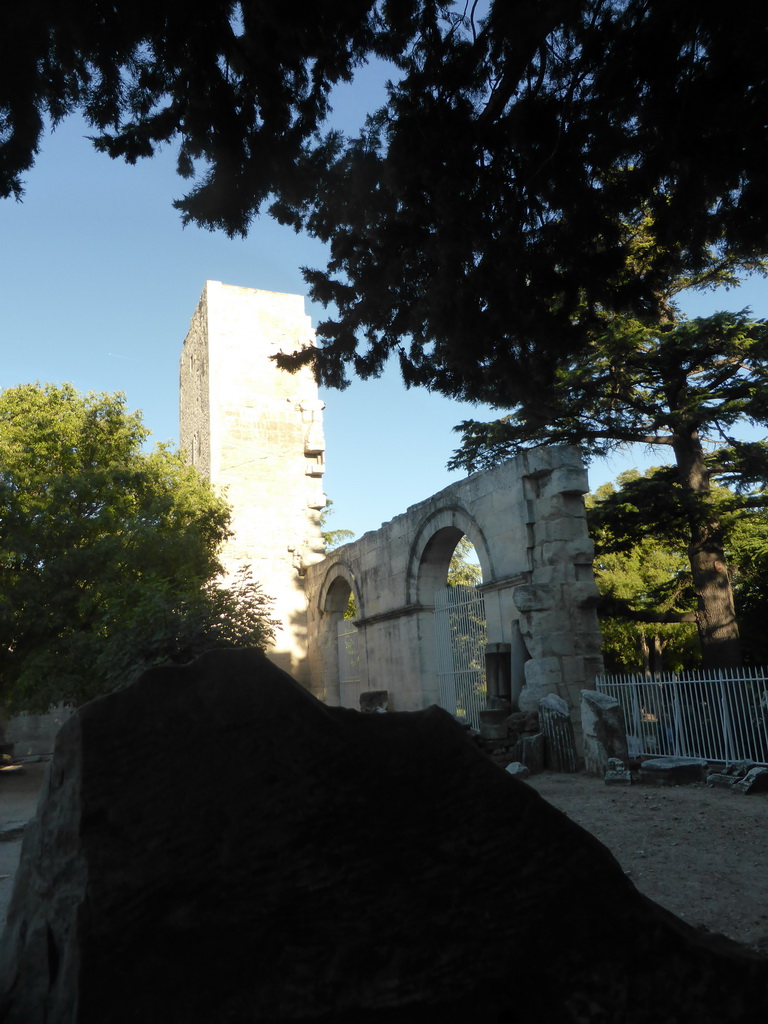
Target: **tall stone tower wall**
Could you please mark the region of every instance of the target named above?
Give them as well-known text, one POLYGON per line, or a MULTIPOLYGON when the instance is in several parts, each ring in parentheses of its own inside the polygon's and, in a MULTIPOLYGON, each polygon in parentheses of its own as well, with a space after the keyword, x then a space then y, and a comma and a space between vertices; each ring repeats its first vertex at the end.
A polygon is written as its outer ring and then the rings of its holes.
POLYGON ((314 378, 308 368, 291 375, 279 369, 270 357, 279 351, 291 352, 314 342, 310 319, 305 313, 303 296, 230 286, 209 280, 203 292, 183 348, 180 365, 180 442, 190 461, 233 505, 233 536, 224 549, 223 560, 228 576, 247 564, 275 602, 274 615, 281 623, 271 658, 307 685, 305 567, 322 558, 324 546, 318 517, 326 502, 323 487, 325 447, 322 425, 322 408, 314 378))

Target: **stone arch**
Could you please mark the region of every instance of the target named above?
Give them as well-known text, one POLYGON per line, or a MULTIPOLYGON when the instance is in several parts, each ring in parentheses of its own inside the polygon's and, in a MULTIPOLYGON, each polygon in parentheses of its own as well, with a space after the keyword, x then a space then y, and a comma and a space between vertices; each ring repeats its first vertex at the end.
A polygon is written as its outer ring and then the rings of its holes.
POLYGON ((446 504, 428 513, 419 524, 410 548, 407 573, 406 598, 408 604, 417 609, 420 669, 425 693, 435 703, 443 703, 439 679, 435 601, 436 592, 445 589, 450 561, 457 544, 464 535, 473 543, 485 582, 494 577, 494 561, 484 532, 476 518, 459 504, 446 504))
MULTIPOLYGON (((358 619, 363 615, 363 598, 354 573, 348 564, 338 559, 331 562, 326 572, 317 596, 318 630, 318 649, 323 665, 323 674, 326 681, 325 700, 332 705, 357 706, 365 673, 364 656, 361 660, 362 676, 354 686, 344 686, 339 648, 339 629, 345 626, 344 614, 347 608, 350 594, 354 597, 358 619)), ((349 637, 356 644, 364 642, 361 634, 349 637)), ((352 634, 357 634, 354 623, 350 622, 349 627, 352 634)))
POLYGON ((413 605, 431 605, 433 592, 445 583, 447 568, 456 545, 465 534, 474 546, 482 571, 484 584, 495 578, 492 556, 484 532, 474 517, 458 505, 443 507, 427 516, 418 529, 410 551, 407 579, 407 603, 413 605))
POLYGON ((359 618, 364 617, 364 608, 362 596, 355 577, 354 573, 348 565, 341 561, 332 561, 328 567, 318 595, 318 610, 322 613, 345 611, 347 596, 351 591, 355 600, 359 618), (343 597, 344 603, 341 607, 338 606, 343 597))

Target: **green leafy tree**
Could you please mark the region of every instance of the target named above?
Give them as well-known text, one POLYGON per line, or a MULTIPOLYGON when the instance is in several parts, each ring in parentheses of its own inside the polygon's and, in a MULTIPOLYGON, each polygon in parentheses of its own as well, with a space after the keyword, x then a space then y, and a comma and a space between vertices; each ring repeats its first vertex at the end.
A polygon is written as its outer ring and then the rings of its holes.
POLYGON ((325 542, 327 552, 329 552, 353 539, 355 535, 354 531, 348 529, 342 528, 334 530, 327 530, 323 528, 327 525, 328 518, 333 514, 333 501, 329 499, 325 507, 320 514, 320 524, 322 531, 322 535, 325 542))
MULTIPOLYGON (((693 668, 702 658, 695 627, 697 598, 687 549, 688 529, 681 489, 671 467, 658 467, 641 474, 636 470, 619 475, 616 486, 607 483, 587 498, 587 515, 595 547, 595 577, 602 596, 599 609, 604 640, 603 649, 609 671, 693 668)), ((745 661, 762 665, 768 652, 759 624, 768 613, 768 588, 765 571, 768 566, 768 519, 761 494, 739 494, 724 486, 713 486, 710 497, 718 518, 739 614, 745 661)))
MULTIPOLYGON (((475 469, 494 464, 501 458, 539 444, 568 443, 580 446, 587 456, 606 453, 632 442, 668 451, 675 465, 666 479, 642 483, 660 515, 664 511, 663 482, 686 523, 687 550, 697 602, 696 618, 705 667, 739 664, 740 651, 732 588, 728 574, 719 504, 711 488, 714 474, 737 480, 741 489, 768 479, 767 446, 741 442, 736 435, 744 424, 768 425, 768 326, 745 311, 687 319, 675 300, 684 289, 734 285, 745 268, 765 273, 764 261, 744 262, 733 255, 710 251, 708 265, 701 272, 689 265, 685 274, 658 285, 659 319, 653 324, 605 310, 598 312, 585 353, 559 366, 547 398, 521 403, 508 415, 493 423, 463 422, 463 443, 450 464, 475 469)), ((635 256, 632 271, 641 275, 661 243, 652 218, 645 214, 628 232, 632 236, 635 256)), ((763 494, 756 494, 750 503, 764 504, 763 494)))
MULTIPOLYGON (((363 377, 379 374, 390 355, 398 359, 404 380, 464 400, 520 409, 528 443, 575 436, 594 450, 609 436, 671 445, 688 500, 693 571, 699 599, 698 622, 707 664, 738 660, 731 591, 708 505, 708 468, 700 444, 702 429, 713 426, 703 388, 690 385, 696 374, 722 396, 721 373, 735 380, 742 354, 748 369, 716 404, 726 430, 739 418, 758 417, 762 328, 740 315, 689 323, 668 317, 671 287, 712 283, 760 260, 766 247, 768 27, 762 3, 748 0, 738 10, 690 0, 495 0, 463 6, 444 0, 330 0, 311 9, 311 25, 292 8, 253 0, 211 0, 197 18, 178 0, 94 0, 75 9, 46 2, 6 8, 0 34, 0 191, 18 196, 46 124, 79 109, 93 129, 96 147, 131 163, 178 142, 178 170, 193 186, 177 204, 185 221, 244 235, 262 210, 330 245, 326 269, 305 271, 312 297, 338 311, 318 326, 319 347, 277 360, 289 368, 311 361, 322 383, 344 387, 350 370, 363 377), (354 134, 344 135, 330 120, 335 90, 372 58, 385 62, 393 74, 381 102, 354 134), (661 422, 651 411, 653 390, 672 418, 661 422), (654 226, 640 246, 636 235, 645 220, 654 226), (612 436, 596 411, 602 394, 612 436), (692 371, 681 378, 675 360, 692 371)), ((493 430, 487 440, 498 449, 514 450, 515 436, 493 430)), ((471 445, 458 462, 473 462, 471 445)))
POLYGON ((212 585, 221 570, 216 553, 229 532, 229 508, 180 456, 161 444, 147 454, 141 449, 148 435, 139 414, 126 411, 124 395, 81 394, 68 385, 23 385, 0 392, 0 694, 14 708, 40 711, 61 700, 74 705, 115 687, 141 668, 166 661, 183 661, 209 647, 240 644, 264 646, 272 634, 268 600, 249 578, 241 578, 231 590, 212 585))
MULTIPOLYGON (((355 535, 354 531, 343 528, 333 530, 323 530, 322 535, 326 545, 326 552, 330 553, 338 547, 354 539, 355 535)), ((350 591, 346 609, 343 616, 344 620, 353 620, 357 618, 357 607, 354 593, 350 591)), ((326 526, 328 518, 333 514, 333 501, 329 499, 325 507, 320 514, 320 527, 326 526)))
POLYGON ((610 484, 604 485, 586 499, 588 519, 595 544, 595 579, 602 598, 599 608, 603 644, 602 649, 607 672, 639 671, 649 673, 693 667, 701 661, 694 614, 695 599, 682 529, 677 522, 667 523, 667 529, 659 529, 660 523, 648 522, 646 530, 630 533, 625 532, 621 511, 626 511, 631 499, 625 490, 642 478, 636 470, 619 475, 617 488, 610 484))
POLYGON ((448 586, 457 586, 475 587, 482 582, 482 571, 480 565, 474 560, 475 550, 469 538, 463 536, 459 541, 452 555, 448 571, 448 586))
POLYGON ((0 19, 0 194, 19 196, 47 120, 54 124, 77 109, 92 127, 97 148, 132 163, 176 143, 179 172, 192 186, 177 205, 186 221, 243 235, 263 210, 331 246, 326 268, 306 271, 312 297, 337 309, 318 329, 319 347, 299 357, 314 362, 322 382, 342 386, 349 372, 378 375, 390 354, 399 360, 405 380, 457 397, 511 405, 535 393, 544 397, 560 364, 587 345, 592 310, 599 307, 659 318, 658 283, 707 262, 709 246, 725 245, 742 259, 765 250, 768 22, 761 2, 745 0, 737 10, 693 0, 498 0, 464 5, 445 0, 327 0, 304 12, 260 0, 210 0, 193 19, 182 0, 97 0, 75 5, 45 1, 5 6, 0 19), (353 82, 356 70, 375 59, 392 77, 363 124, 340 131, 331 112, 340 88, 353 82), (626 273, 634 254, 621 226, 646 207, 653 216, 659 240, 641 273, 626 273))
POLYGON ((765 509, 749 509, 747 514, 735 516, 734 528, 728 531, 727 542, 729 559, 736 597, 736 603, 745 663, 754 666, 768 666, 768 636, 765 625, 768 620, 768 514, 765 509))

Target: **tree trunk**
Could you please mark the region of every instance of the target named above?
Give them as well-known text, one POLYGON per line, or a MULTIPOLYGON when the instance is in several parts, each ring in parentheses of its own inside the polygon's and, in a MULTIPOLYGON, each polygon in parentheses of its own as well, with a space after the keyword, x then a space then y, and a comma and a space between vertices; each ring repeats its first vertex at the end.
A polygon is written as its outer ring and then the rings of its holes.
POLYGON ((664 671, 663 652, 663 645, 658 634, 653 634, 650 650, 650 667, 652 675, 658 675, 664 671))
POLYGON ((651 675, 650 662, 650 651, 646 636, 644 631, 641 631, 638 642, 638 647, 642 659, 643 675, 650 680, 651 675))
POLYGON ((704 668, 712 669, 738 667, 741 663, 741 650, 732 589, 728 573, 723 547, 722 530, 711 502, 710 478, 698 432, 694 427, 677 433, 673 445, 690 531, 689 557, 698 604, 696 618, 704 668))

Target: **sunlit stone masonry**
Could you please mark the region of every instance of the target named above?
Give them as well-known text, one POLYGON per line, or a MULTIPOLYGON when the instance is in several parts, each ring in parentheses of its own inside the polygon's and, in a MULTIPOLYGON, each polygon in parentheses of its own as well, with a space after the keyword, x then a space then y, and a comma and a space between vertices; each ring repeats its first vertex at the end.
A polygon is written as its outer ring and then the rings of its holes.
POLYGON ((580 692, 591 687, 602 666, 591 543, 587 530, 583 498, 589 483, 578 451, 567 447, 538 448, 449 486, 371 532, 325 556, 319 518, 326 501, 322 488, 325 452, 321 403, 311 371, 290 374, 277 369, 271 355, 314 343, 302 296, 274 293, 208 282, 193 318, 181 358, 181 440, 190 460, 234 505, 234 535, 223 555, 229 574, 246 563, 276 601, 275 614, 282 624, 271 658, 327 703, 358 708, 370 691, 386 691, 390 710, 415 710, 436 702, 453 713, 466 712, 465 692, 497 699, 523 711, 535 710, 546 694, 559 694, 572 714, 578 743, 580 692), (474 683, 459 678, 460 647, 467 648, 467 631, 453 628, 458 612, 443 609, 450 558, 462 535, 472 541, 483 573, 470 622, 482 625, 471 660, 474 683), (347 618, 350 596, 354 598, 354 618, 347 618))
POLYGON ((233 508, 233 536, 224 548, 223 561, 229 577, 248 564, 268 594, 275 599, 274 614, 281 624, 271 656, 274 661, 304 684, 309 686, 306 627, 307 603, 303 580, 307 565, 323 557, 324 547, 318 515, 326 503, 323 487, 325 448, 322 420, 323 405, 310 369, 291 374, 279 370, 270 357, 279 351, 291 352, 315 342, 310 320, 304 311, 304 296, 237 287, 208 280, 192 320, 180 360, 180 442, 190 462, 226 496, 233 508))

